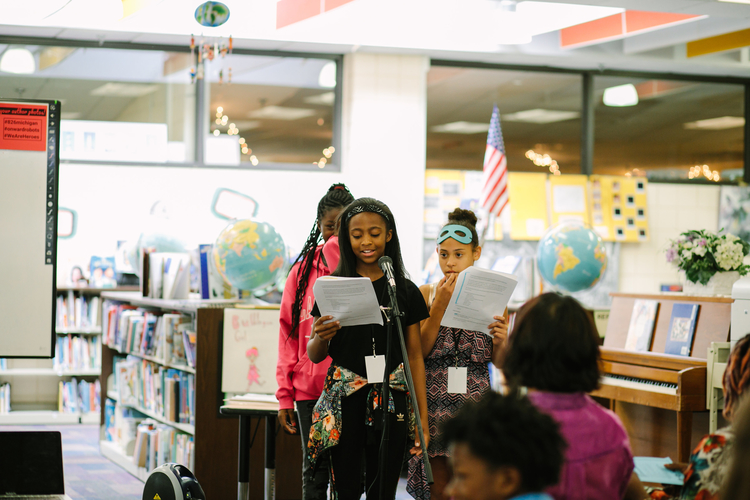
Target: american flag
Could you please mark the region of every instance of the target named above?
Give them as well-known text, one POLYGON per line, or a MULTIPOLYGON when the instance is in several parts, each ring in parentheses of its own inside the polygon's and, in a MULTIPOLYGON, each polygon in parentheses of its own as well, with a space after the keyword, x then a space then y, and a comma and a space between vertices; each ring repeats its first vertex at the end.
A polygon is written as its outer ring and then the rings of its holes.
POLYGON ((507 162, 500 124, 499 110, 495 104, 493 111, 489 128, 483 167, 483 187, 480 202, 480 206, 495 216, 499 216, 509 201, 507 186, 508 175, 507 170, 507 162))

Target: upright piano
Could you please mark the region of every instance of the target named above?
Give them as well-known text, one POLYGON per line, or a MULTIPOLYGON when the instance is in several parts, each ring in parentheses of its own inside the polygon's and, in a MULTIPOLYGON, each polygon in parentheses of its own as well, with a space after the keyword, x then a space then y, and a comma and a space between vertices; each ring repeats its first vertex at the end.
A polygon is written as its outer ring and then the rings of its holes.
MULTIPOLYGON (((603 345, 601 349, 602 375, 601 386, 591 395, 608 401, 610 408, 620 416, 627 430, 636 455, 671 456, 678 461, 686 463, 692 450, 693 440, 693 412, 706 412, 706 371, 707 355, 711 342, 727 342, 729 338, 732 299, 727 297, 705 297, 668 294, 651 295, 612 293, 613 300, 603 345), (679 356, 663 354, 671 320, 672 306, 676 303, 692 303, 700 305, 690 356, 679 356), (655 300, 659 303, 650 350, 646 352, 626 351, 624 348, 634 304, 637 299, 655 300)), ((695 430, 698 437, 708 433, 708 425, 695 430)))

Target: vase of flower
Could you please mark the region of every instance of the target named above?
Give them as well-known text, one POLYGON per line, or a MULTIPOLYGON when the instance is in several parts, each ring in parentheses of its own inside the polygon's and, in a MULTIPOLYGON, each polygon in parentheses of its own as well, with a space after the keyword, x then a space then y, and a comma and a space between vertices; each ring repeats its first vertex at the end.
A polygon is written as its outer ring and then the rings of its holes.
POLYGON ((677 240, 672 240, 666 251, 666 260, 678 267, 683 277, 683 292, 688 295, 731 295, 733 283, 750 271, 750 266, 743 264, 743 259, 750 251, 750 244, 731 234, 720 235, 703 230, 683 232, 677 240))
POLYGON ((687 279, 684 273, 681 273, 683 280, 683 294, 695 296, 731 295, 733 285, 740 277, 739 271, 724 271, 718 272, 711 277, 705 285, 700 283, 695 283, 687 279))

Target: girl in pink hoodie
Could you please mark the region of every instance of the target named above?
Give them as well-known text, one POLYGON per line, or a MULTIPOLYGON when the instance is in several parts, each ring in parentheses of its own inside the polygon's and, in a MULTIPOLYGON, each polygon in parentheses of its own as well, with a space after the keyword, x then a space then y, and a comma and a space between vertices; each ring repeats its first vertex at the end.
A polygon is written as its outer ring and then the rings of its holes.
POLYGON ((320 395, 330 362, 330 358, 319 364, 314 364, 308 359, 306 347, 311 333, 313 321, 310 315, 314 303, 313 286, 317 277, 329 275, 338 266, 339 254, 338 241, 335 236, 336 220, 343 208, 355 199, 344 184, 333 184, 318 204, 316 221, 304 246, 289 273, 283 294, 280 312, 279 350, 276 376, 278 384, 276 396, 280 404, 278 419, 282 428, 289 434, 301 434, 303 457, 303 500, 319 499, 325 500, 328 484, 328 465, 319 466, 315 475, 311 470, 307 454, 307 442, 312 419, 312 410, 320 395), (295 401, 299 420, 299 431, 294 412, 295 401), (323 245, 319 244, 322 235, 323 245))

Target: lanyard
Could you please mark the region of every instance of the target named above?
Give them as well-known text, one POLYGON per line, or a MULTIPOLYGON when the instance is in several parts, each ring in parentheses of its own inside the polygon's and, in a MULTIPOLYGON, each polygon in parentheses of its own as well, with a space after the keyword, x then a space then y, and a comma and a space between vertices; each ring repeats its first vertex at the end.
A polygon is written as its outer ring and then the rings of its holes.
POLYGON ((458 330, 457 335, 455 334, 452 335, 454 340, 455 350, 455 367, 458 367, 459 353, 459 347, 461 338, 461 334, 462 330, 460 329, 456 329, 458 330))

